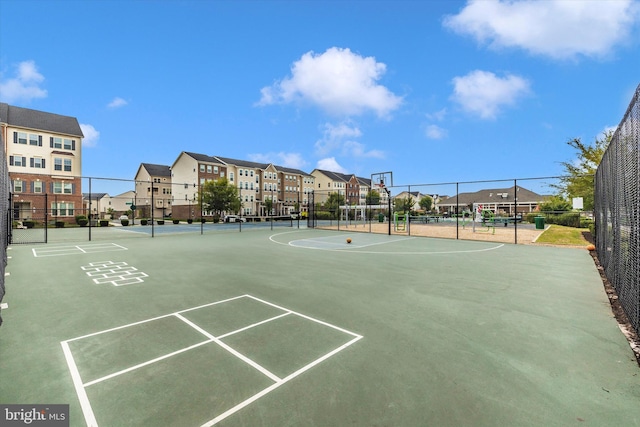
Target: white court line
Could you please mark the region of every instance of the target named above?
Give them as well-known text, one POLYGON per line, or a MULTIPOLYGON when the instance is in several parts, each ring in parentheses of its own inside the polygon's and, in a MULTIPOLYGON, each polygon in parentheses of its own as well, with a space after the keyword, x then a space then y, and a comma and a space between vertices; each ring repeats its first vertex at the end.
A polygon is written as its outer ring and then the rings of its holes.
MULTIPOLYGON (((83 384, 84 387, 87 387, 138 369, 152 364, 182 353, 196 348, 209 343, 213 343, 220 344, 216 341, 238 333, 291 314, 292 313, 285 313, 260 322, 258 322, 253 324, 220 336, 215 339, 207 333, 189 321, 179 314, 174 315, 207 337, 208 339, 204 341, 164 355, 138 364, 122 370, 88 382, 83 384)), ((275 379, 268 375, 272 380, 276 381, 275 379)))
POLYGON ((306 319, 323 325, 337 330, 344 333, 357 337, 362 337, 359 335, 354 333, 334 325, 328 323, 305 315, 291 310, 289 310, 277 305, 260 299, 247 294, 246 297, 253 299, 264 304, 269 305, 278 309, 288 311, 291 313, 306 319))
POLYGON ((202 427, 210 427, 214 425, 237 412, 252 403, 274 390, 298 376, 315 366, 346 348, 362 338, 362 336, 348 332, 357 337, 330 352, 311 363, 305 366, 279 381, 268 387, 251 397, 242 402, 201 426, 202 427))
POLYGON ((201 342, 179 350, 164 355, 136 365, 130 367, 125 369, 105 376, 89 382, 83 384, 84 388, 121 375, 149 365, 168 358, 182 353, 212 342, 212 340, 206 340, 201 342))
POLYGON ((165 318, 190 311, 230 301, 244 297, 244 295, 238 296, 219 301, 180 311, 159 316, 152 318, 112 328, 105 330, 66 340, 66 342, 70 342, 99 335, 110 332, 130 327, 165 318))
MULTIPOLYGON (((303 249, 328 251, 348 253, 361 254, 392 255, 431 255, 454 254, 477 253, 499 249, 505 246, 504 242, 491 247, 479 249, 462 250, 440 251, 378 251, 354 250, 364 246, 357 246, 351 249, 342 249, 322 247, 310 247, 292 244, 292 242, 301 241, 309 241, 316 242, 324 238, 310 238, 294 240, 286 243, 277 241, 274 238, 278 236, 290 233, 297 233, 300 231, 289 231, 291 232, 280 233, 269 236, 269 240, 274 243, 286 246, 303 249)), ((366 246, 371 246, 388 243, 412 239, 416 239, 417 237, 410 236, 387 242, 375 243, 366 246)), ((486 242, 474 242, 477 243, 488 243, 486 242)), ((342 234, 342 236, 346 236, 348 234, 342 234)))
POLYGON ((63 341, 61 344, 71 375, 73 383, 77 393, 86 422, 88 427, 97 427, 97 422, 90 403, 85 389, 82 383, 82 380, 67 341, 63 341))
MULTIPOLYGON (((393 240, 384 241, 357 245, 353 244, 349 244, 351 249, 344 249, 345 251, 373 246, 382 245, 403 241, 415 239, 417 237, 404 237, 393 240)), ((296 247, 300 247, 307 248, 304 246, 296 245, 296 242, 303 242, 307 241, 312 242, 316 242, 318 241, 312 238, 310 239, 304 239, 294 240, 288 243, 289 246, 296 247)), ((333 246, 342 248, 346 244, 342 242, 327 242, 323 241, 322 244, 325 244, 329 246, 333 246)), ((318 248, 321 249, 328 249, 326 248, 318 248)), ((342 239, 342 236, 338 237, 342 239)))
POLYGON ((195 329, 226 350, 235 356, 251 366, 255 369, 259 371, 269 378, 274 381, 281 381, 280 378, 249 358, 221 341, 194 323, 179 314, 176 314, 176 318, 177 317, 195 329))
POLYGON ((32 248, 33 257, 42 257, 59 256, 72 255, 82 253, 88 253, 105 252, 119 250, 128 250, 126 247, 112 243, 98 243, 94 244, 74 245, 57 246, 42 248, 32 248))
POLYGON ((96 384, 140 368, 212 342, 217 344, 235 356, 270 378, 275 383, 218 416, 203 425, 208 427, 214 425, 284 384, 331 357, 364 337, 350 331, 317 319, 302 314, 246 294, 168 314, 70 339, 60 343, 62 347, 83 412, 87 425, 91 427, 97 427, 97 422, 86 392, 86 387, 96 384), (204 335, 207 340, 108 375, 83 384, 81 377, 69 346, 69 342, 86 338, 169 317, 170 315, 176 317, 204 335), (352 336, 354 338, 282 379, 242 354, 220 341, 221 339, 271 321, 290 315, 293 314, 352 336), (283 311, 284 313, 225 334, 218 337, 212 335, 193 322, 180 314, 234 300, 245 297, 252 299, 283 311))
POLYGON ((233 335, 263 324, 270 322, 289 315, 293 313, 289 311, 283 314, 261 321, 253 324, 225 334, 221 335, 216 338, 220 339, 223 339, 233 335))

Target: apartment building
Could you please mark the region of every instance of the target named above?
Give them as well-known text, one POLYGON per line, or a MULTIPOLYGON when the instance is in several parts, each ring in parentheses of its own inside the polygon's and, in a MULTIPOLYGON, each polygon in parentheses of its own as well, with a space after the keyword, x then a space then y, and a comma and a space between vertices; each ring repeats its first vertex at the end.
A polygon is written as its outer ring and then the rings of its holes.
POLYGON ((163 218, 172 215, 172 193, 173 189, 170 166, 146 163, 141 163, 135 176, 135 189, 133 205, 135 206, 135 218, 163 218))
POLYGON ((75 215, 83 213, 81 181, 82 161, 82 140, 84 136, 77 119, 73 117, 13 106, 0 102, 0 131, 3 135, 5 155, 8 160, 8 170, 11 183, 13 219, 17 221, 29 219, 40 221, 47 217, 61 221, 72 222, 75 215))
MULTIPOLYGON (((367 178, 320 169, 315 169, 310 173, 315 179, 315 203, 325 203, 330 193, 337 193, 343 197, 348 205, 366 205, 366 198, 371 188, 371 180, 367 178)), ((380 203, 386 204, 388 199, 386 192, 381 192, 380 197, 380 203)))
MULTIPOLYGON (((309 194, 313 190, 314 181, 311 175, 298 169, 288 168, 272 164, 255 162, 183 151, 171 166, 171 177, 173 184, 173 210, 175 218, 192 218, 200 216, 198 205, 198 190, 208 180, 214 180, 225 178, 238 189, 238 194, 242 202, 242 215, 249 217, 283 216, 308 210, 309 194), (267 201, 271 202, 271 211, 269 211, 267 201)), ((211 212, 203 212, 204 216, 210 216, 211 212)))

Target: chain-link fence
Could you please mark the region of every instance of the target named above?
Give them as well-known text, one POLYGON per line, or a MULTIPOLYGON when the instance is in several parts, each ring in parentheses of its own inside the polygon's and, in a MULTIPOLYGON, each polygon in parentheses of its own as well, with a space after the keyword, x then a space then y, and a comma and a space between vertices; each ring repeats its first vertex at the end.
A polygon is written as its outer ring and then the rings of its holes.
POLYGON ((546 210, 548 203, 558 191, 563 177, 539 177, 507 180, 401 185, 387 187, 381 191, 375 190, 354 200, 337 191, 314 191, 311 195, 309 227, 355 232, 364 232, 388 234, 502 242, 507 243, 534 243, 551 223, 573 227, 588 228, 592 220, 592 212, 575 209, 570 205, 561 211, 546 210))
MULTIPOLYGON (((5 292, 5 269, 7 262, 7 249, 10 237, 12 231, 9 219, 9 204, 11 196, 10 193, 10 185, 6 155, 4 149, 1 149, 2 155, 0 159, 0 228, 2 231, 0 234, 0 303, 2 302, 5 292)), ((0 131, 0 146, 4 147, 4 139, 0 131)), ((0 307, 0 325, 2 324, 1 309, 0 307)))
POLYGON ((225 208, 210 206, 217 202, 215 194, 196 183, 163 182, 156 178, 148 181, 89 177, 75 177, 71 184, 58 186, 48 183, 22 182, 12 194, 9 203, 2 211, 9 219, 9 243, 49 243, 126 238, 140 238, 179 233, 237 232, 251 229, 300 226, 301 208, 306 209, 299 197, 284 197, 284 193, 275 188, 271 190, 258 192, 253 188, 235 187, 235 193, 226 197, 237 199, 235 203, 225 202, 225 208))
POLYGON ((598 257, 608 279, 617 291, 619 300, 636 332, 640 333, 640 147, 640 84, 607 149, 597 170, 596 176, 595 199, 596 243, 598 257))

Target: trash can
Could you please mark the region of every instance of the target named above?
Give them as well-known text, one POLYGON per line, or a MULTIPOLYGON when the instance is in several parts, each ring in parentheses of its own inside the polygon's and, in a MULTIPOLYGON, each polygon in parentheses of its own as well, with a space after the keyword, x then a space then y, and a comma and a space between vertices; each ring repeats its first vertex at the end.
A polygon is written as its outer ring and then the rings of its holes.
POLYGON ((384 221, 384 214, 380 213, 378 216, 378 221, 381 223, 385 222, 384 221))
POLYGON ((544 222, 545 218, 542 216, 538 216, 534 218, 535 222, 535 228, 538 230, 544 230, 544 222))

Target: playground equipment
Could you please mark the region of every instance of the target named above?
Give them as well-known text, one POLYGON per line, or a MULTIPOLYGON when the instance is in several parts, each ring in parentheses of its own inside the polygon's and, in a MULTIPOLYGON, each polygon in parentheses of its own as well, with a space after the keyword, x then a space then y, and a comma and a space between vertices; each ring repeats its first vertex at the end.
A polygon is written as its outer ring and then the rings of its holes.
POLYGON ((476 223, 480 223, 482 227, 478 229, 478 232, 487 232, 491 231, 492 234, 495 234, 495 216, 494 212, 490 210, 484 209, 482 204, 473 203, 473 212, 472 229, 475 234, 476 230, 476 223))
POLYGON ((407 229, 407 225, 409 217, 409 214, 398 214, 396 211, 394 214, 394 229, 396 232, 401 231, 405 232, 407 229))

